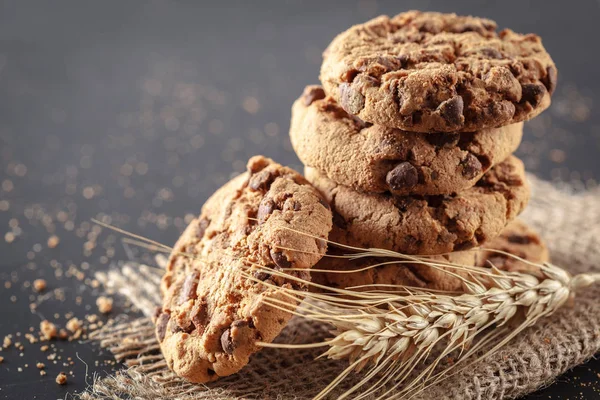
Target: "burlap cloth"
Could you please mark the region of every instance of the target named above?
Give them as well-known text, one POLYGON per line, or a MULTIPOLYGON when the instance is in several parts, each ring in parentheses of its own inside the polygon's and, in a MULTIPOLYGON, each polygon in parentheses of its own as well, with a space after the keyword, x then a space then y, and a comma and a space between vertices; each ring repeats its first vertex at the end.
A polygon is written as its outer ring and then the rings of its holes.
MULTIPOLYGON (((316 358, 323 349, 297 350, 265 349, 253 357, 250 363, 240 373, 207 385, 195 385, 184 382, 168 371, 158 349, 149 317, 131 318, 124 316, 121 323, 94 334, 93 338, 112 351, 117 359, 129 366, 111 376, 95 380, 83 398, 214 399, 228 398, 299 399, 311 398, 332 380, 348 363, 316 358)), ((600 287, 594 286, 577 295, 575 302, 521 334, 502 350, 436 386, 430 388, 418 397, 425 399, 499 399, 520 397, 549 383, 560 374, 592 357, 600 348, 600 287)), ((576 194, 565 188, 560 189, 530 176, 534 196, 522 218, 540 232, 549 245, 553 262, 575 274, 600 269, 600 189, 576 194)), ((148 316, 158 300, 158 274, 151 269, 138 266, 114 269, 104 280, 130 298, 148 316)), ((300 318, 294 318, 276 341, 288 343, 309 343, 328 336, 329 327, 300 318)), ((341 389, 349 387, 360 377, 354 376, 341 385, 341 389)))

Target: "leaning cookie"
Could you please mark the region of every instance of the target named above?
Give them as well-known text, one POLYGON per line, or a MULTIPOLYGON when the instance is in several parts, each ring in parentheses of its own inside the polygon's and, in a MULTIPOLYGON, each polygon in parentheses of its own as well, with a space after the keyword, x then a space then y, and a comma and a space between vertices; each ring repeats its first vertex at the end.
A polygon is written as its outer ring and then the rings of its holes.
POLYGON ((497 236, 507 224, 523 210, 530 196, 522 162, 512 156, 491 169, 471 188, 458 194, 443 196, 407 196, 401 197, 384 194, 369 194, 358 192, 334 182, 313 168, 305 167, 305 176, 326 198, 332 208, 334 226, 329 236, 330 240, 341 244, 365 248, 374 247, 392 250, 406 254, 435 255, 464 250, 480 246, 497 236))
POLYGON ((465 133, 416 133, 366 123, 344 111, 331 97, 327 97, 320 86, 308 86, 301 97, 293 104, 290 134, 292 144, 298 156, 304 164, 320 171, 334 181, 359 191, 377 193, 390 192, 397 195, 426 195, 449 194, 463 191, 471 187, 492 167, 505 159, 516 150, 521 141, 523 130, 522 123, 465 133))
MULTIPOLYGON (((268 274, 264 269, 300 268, 308 269, 318 262, 326 250, 326 239, 332 225, 330 208, 320 195, 301 175, 266 158, 258 156, 249 160, 247 172, 233 179, 216 192, 205 204, 199 217, 191 222, 174 247, 161 286, 163 302, 155 317, 157 339, 168 366, 178 375, 192 382, 207 382, 235 373, 248 363, 250 355, 260 349, 256 342, 270 342, 278 335, 292 315, 296 303, 282 293, 281 288, 307 289, 294 280, 268 274), (283 309, 266 304, 269 300, 283 302, 283 309)), ((309 279, 308 273, 300 272, 299 277, 309 279)))
POLYGON ((549 261, 549 252, 547 246, 537 232, 520 220, 517 219, 509 224, 500 235, 488 243, 485 248, 478 252, 476 263, 479 266, 494 266, 499 269, 511 272, 520 272, 537 274, 539 270, 538 266, 529 263, 542 264, 549 261), (510 256, 504 253, 511 254, 529 262, 525 262, 510 256))
POLYGON ((549 106, 551 95, 556 87, 557 69, 538 36, 533 34, 519 34, 507 29, 497 32, 496 23, 488 19, 431 12, 410 11, 392 17, 382 16, 351 28, 337 36, 324 52, 320 78, 326 92, 335 98, 347 112, 371 123, 418 132, 445 132, 474 131, 489 127, 499 127, 533 118, 549 106))

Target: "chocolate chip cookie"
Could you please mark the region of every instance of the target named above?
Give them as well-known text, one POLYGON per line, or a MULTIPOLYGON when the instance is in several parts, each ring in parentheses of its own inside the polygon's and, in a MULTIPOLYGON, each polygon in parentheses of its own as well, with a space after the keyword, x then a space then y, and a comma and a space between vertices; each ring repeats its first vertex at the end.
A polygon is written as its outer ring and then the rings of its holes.
MULTIPOLYGON (((329 287, 344 289, 351 288, 358 291, 367 290, 391 290, 395 286, 425 287, 436 290, 457 291, 462 289, 462 279, 442 271, 419 263, 394 263, 392 258, 366 258, 352 259, 329 257, 349 253, 343 250, 333 247, 328 250, 328 254, 317 263, 311 273, 313 283, 329 287), (380 263, 386 263, 385 265, 369 268, 380 263), (316 272, 320 270, 329 272, 316 272)), ((537 233, 521 221, 517 219, 508 224, 499 236, 487 243, 486 249, 457 252, 441 256, 432 256, 428 258, 433 262, 443 262, 468 266, 490 267, 492 264, 502 270, 512 272, 539 273, 538 269, 530 264, 493 250, 498 250, 512 254, 532 263, 543 263, 549 260, 548 249, 537 233)), ((466 277, 466 272, 459 269, 446 268, 455 273, 466 277)), ((311 290, 320 291, 324 289, 316 286, 311 290)))
MULTIPOLYGON (((326 239, 332 225, 330 208, 319 193, 298 173, 261 156, 256 156, 249 160, 246 172, 227 183, 206 202, 199 217, 191 222, 174 247, 161 286, 163 304, 155 316, 156 334, 163 354, 169 367, 180 376, 192 382, 207 382, 237 372, 248 363, 250 355, 260 349, 256 342, 270 342, 278 335, 292 315, 296 302, 285 295, 280 288, 307 289, 292 278, 285 279, 268 272, 288 268, 309 269, 326 253, 326 239), (266 304, 266 300, 283 302, 283 310, 266 304)), ((305 279, 310 279, 308 272, 294 273, 305 279)))
POLYGON ((488 19, 431 12, 410 11, 392 17, 382 16, 351 28, 337 36, 324 52, 320 78, 325 90, 349 113, 371 123, 417 132, 443 132, 474 131, 489 127, 498 127, 530 119, 548 107, 557 82, 557 69, 538 36, 533 34, 519 34, 507 29, 497 32, 496 23, 488 19))
MULTIPOLYGON (((342 289, 351 289, 356 291, 371 290, 394 290, 393 286, 405 286, 427 288, 439 290, 456 291, 460 290, 462 286, 460 279, 440 270, 418 263, 395 263, 393 258, 376 258, 370 257, 353 259, 330 257, 326 255, 315 267, 311 274, 313 283, 324 286, 342 289), (368 268, 381 263, 386 264, 373 268, 368 268)), ((465 251, 430 257, 432 262, 457 264, 472 267, 476 262, 476 253, 472 251, 465 251)), ((328 255, 348 254, 349 252, 334 248, 330 248, 328 255)), ((310 290, 321 291, 325 289, 314 285, 310 290)), ((459 271, 448 268, 454 273, 461 273, 459 271)))
POLYGON ((450 194, 466 190, 474 185, 491 167, 505 159, 516 150, 520 143, 523 131, 522 123, 465 133, 435 133, 425 134, 400 130, 367 123, 343 110, 332 97, 327 97, 320 86, 309 86, 293 105, 290 133, 292 144, 298 156, 304 164, 319 170, 334 181, 359 191, 378 193, 390 192, 396 195, 429 195, 450 194))
POLYGON ((493 265, 499 269, 514 272, 538 273, 538 268, 519 260, 501 253, 494 252, 485 249, 498 250, 512 254, 532 263, 541 264, 549 261, 549 254, 547 246, 536 232, 522 221, 517 219, 509 224, 500 235, 489 242, 484 249, 477 253, 477 257, 476 264, 480 266, 488 266, 493 265))
POLYGON ((389 249, 406 254, 436 255, 469 249, 484 244, 498 235, 506 225, 522 211, 529 198, 529 188, 526 180, 522 162, 515 157, 511 156, 487 172, 472 188, 453 195, 425 196, 395 196, 387 194, 368 194, 354 191, 350 188, 336 183, 313 168, 305 167, 305 176, 326 198, 332 208, 334 226, 329 236, 329 240, 347 245, 365 248, 373 247, 389 249))

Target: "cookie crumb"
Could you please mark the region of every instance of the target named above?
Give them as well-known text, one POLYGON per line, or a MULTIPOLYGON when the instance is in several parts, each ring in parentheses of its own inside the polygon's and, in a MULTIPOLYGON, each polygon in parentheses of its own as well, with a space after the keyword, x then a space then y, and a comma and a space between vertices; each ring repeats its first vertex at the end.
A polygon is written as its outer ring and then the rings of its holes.
POLYGON ((60 239, 58 236, 54 235, 53 235, 48 238, 47 243, 48 248, 55 248, 60 243, 60 239))
POLYGON ((45 370, 40 370, 40 376, 45 376, 47 374, 45 370))
POLYGON ((47 320, 45 320, 40 323, 40 329, 42 333, 42 334, 46 340, 50 340, 57 337, 58 331, 55 325, 47 320))
POLYGON ((47 285, 47 282, 43 279, 36 279, 33 283, 34 290, 37 292, 42 292, 46 289, 47 285))
POLYGON ((4 357, 0 356, 0 363, 3 363, 4 359, 4 357))
POLYGON ((97 306, 100 313, 105 314, 110 313, 112 310, 113 303, 113 299, 109 297, 101 296, 96 300, 96 302, 97 306))
POLYGON ((8 348, 12 345, 12 341, 10 337, 9 336, 5 336, 3 340, 3 348, 8 348))
POLYGON ((65 385, 67 382, 67 376, 64 372, 60 372, 57 376, 55 382, 60 385, 65 385))
POLYGON ((58 336, 61 340, 65 340, 68 339, 69 336, 67 331, 64 329, 60 329, 59 332, 58 336))
POLYGON ((45 368, 45 364, 41 362, 38 362, 36 365, 37 368, 39 369, 43 369, 45 368))
POLYGON ((48 345, 44 345, 40 347, 40 349, 42 352, 46 352, 49 348, 49 346, 48 345))

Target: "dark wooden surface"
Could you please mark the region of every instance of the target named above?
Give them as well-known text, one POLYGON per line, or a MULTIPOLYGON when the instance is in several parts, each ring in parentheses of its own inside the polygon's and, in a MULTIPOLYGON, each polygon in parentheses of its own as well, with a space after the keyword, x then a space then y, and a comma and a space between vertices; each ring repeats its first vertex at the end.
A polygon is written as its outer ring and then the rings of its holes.
MULTIPOLYGON (((111 262, 127 257, 116 236, 105 231, 97 236, 88 222, 92 217, 110 216, 114 224, 171 245, 183 227, 185 214, 196 213, 205 199, 234 173, 240 172, 249 156, 261 153, 294 167, 300 166, 287 137, 290 106, 306 84, 317 83, 321 52, 335 34, 354 24, 382 13, 391 14, 413 8, 456 12, 491 17, 502 27, 541 34, 559 69, 559 87, 550 110, 526 126, 526 136, 518 154, 525 160, 528 170, 550 180, 570 181, 578 188, 595 185, 600 176, 600 117, 596 111, 600 100, 598 37, 599 1, 507 1, 486 3, 479 1, 313 1, 209 2, 127 1, 43 1, 0 2, 0 302, 0 340, 7 334, 25 333, 46 317, 64 326, 64 314, 71 311, 79 317, 94 312, 97 291, 68 272, 72 265, 90 279, 111 262), (27 284, 41 276, 48 281, 50 295, 40 300, 27 284), (55 234, 61 241, 55 248, 48 248, 48 238, 55 234), (64 289, 64 301, 51 292, 56 288, 64 289), (30 312, 30 303, 41 300, 36 312, 30 312)), ((0 399, 55 399, 82 390, 95 372, 101 375, 110 370, 109 357, 87 343, 55 342, 60 360, 53 364, 36 344, 26 343, 23 352, 13 348, 0 351, 0 399), (59 371, 73 372, 66 386, 59 386, 53 381, 59 371), (48 374, 42 378, 34 364, 45 361, 48 374)), ((527 399, 598 399, 600 362, 592 361, 562 376, 554 384, 527 399)))

